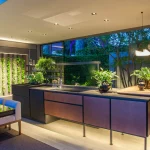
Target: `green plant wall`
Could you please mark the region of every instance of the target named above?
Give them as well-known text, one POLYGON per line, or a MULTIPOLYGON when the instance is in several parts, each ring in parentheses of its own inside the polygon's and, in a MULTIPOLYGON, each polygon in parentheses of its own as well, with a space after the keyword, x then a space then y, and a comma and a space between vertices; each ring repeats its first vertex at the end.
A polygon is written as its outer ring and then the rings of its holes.
POLYGON ((3 95, 2 90, 2 58, 0 56, 0 96, 2 96, 3 95))
POLYGON ((7 95, 11 94, 12 90, 11 86, 13 85, 11 84, 20 84, 24 83, 25 79, 25 62, 24 58, 20 55, 16 56, 18 55, 14 55, 10 54, 12 55, 6 54, 8 55, 2 54, 4 55, 0 55, 0 96, 7 95))

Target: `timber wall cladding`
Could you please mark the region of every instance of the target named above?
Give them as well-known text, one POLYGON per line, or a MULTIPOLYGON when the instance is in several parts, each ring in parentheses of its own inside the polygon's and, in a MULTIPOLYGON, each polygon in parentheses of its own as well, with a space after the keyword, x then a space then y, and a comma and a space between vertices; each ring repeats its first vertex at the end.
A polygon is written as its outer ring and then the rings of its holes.
POLYGON ((12 92, 12 90, 11 85, 14 84, 20 84, 24 83, 25 77, 25 64, 26 56, 24 55, 8 54, 0 54, 0 96, 7 95, 11 94, 12 92))

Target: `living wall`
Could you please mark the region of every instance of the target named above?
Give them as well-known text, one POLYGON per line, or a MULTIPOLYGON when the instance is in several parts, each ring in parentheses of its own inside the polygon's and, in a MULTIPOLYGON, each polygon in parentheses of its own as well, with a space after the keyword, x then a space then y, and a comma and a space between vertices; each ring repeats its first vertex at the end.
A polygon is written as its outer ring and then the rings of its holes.
MULTIPOLYGON (((148 44, 150 44, 150 28, 145 28, 143 29, 133 30, 113 33, 109 34, 94 36, 79 39, 69 40, 62 42, 63 48, 63 52, 60 56, 60 50, 54 51, 59 53, 54 55, 49 53, 49 46, 43 46, 42 49, 43 55, 47 57, 52 57, 57 61, 55 62, 62 60, 62 62, 67 62, 88 61, 101 61, 101 67, 109 70, 116 71, 120 78, 117 82, 120 83, 120 87, 126 87, 131 86, 137 83, 137 79, 130 76, 134 69, 138 69, 142 66, 150 66, 150 56, 146 57, 135 57, 135 50, 140 50, 148 48, 148 44), (44 51, 43 47, 45 47, 44 51)), ((88 65, 86 66, 65 66, 64 70, 65 74, 65 78, 64 82, 67 84, 73 84, 78 81, 81 85, 95 85, 95 83, 91 80, 92 72, 95 69, 94 66, 88 65)), ((51 45, 53 44, 48 44, 51 45)), ((61 50, 62 52, 62 47, 61 50)))
POLYGON ((7 95, 11 94, 12 90, 11 85, 14 84, 19 84, 24 83, 25 77, 25 60, 23 56, 19 55, 5 54, 1 54, 0 57, 0 96, 7 95))

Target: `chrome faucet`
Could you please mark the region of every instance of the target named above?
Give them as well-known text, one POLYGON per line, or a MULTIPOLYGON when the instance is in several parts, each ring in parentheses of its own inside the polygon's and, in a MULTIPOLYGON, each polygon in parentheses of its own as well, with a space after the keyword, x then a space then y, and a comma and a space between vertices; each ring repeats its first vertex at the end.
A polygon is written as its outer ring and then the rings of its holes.
POLYGON ((58 78, 58 87, 61 88, 62 88, 62 78, 58 78))

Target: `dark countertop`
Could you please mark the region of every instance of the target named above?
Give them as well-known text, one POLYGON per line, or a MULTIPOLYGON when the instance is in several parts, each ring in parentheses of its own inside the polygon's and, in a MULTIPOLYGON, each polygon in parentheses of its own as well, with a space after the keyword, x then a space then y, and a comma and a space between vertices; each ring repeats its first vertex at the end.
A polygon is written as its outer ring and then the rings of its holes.
MULTIPOLYGON (((63 91, 62 92, 59 88, 55 88, 47 86, 43 86, 39 87, 34 87, 29 89, 39 90, 58 93, 72 94, 77 95, 92 96, 97 97, 108 98, 112 99, 125 100, 143 102, 143 101, 146 102, 150 101, 150 97, 138 96, 125 95, 121 94, 117 94, 116 91, 111 91, 110 89, 110 92, 106 93, 102 93, 102 94, 98 91, 99 90, 95 88, 89 89, 91 88, 85 88, 85 90, 80 92, 63 91)), ((82 89, 84 89, 83 87, 82 89)))

